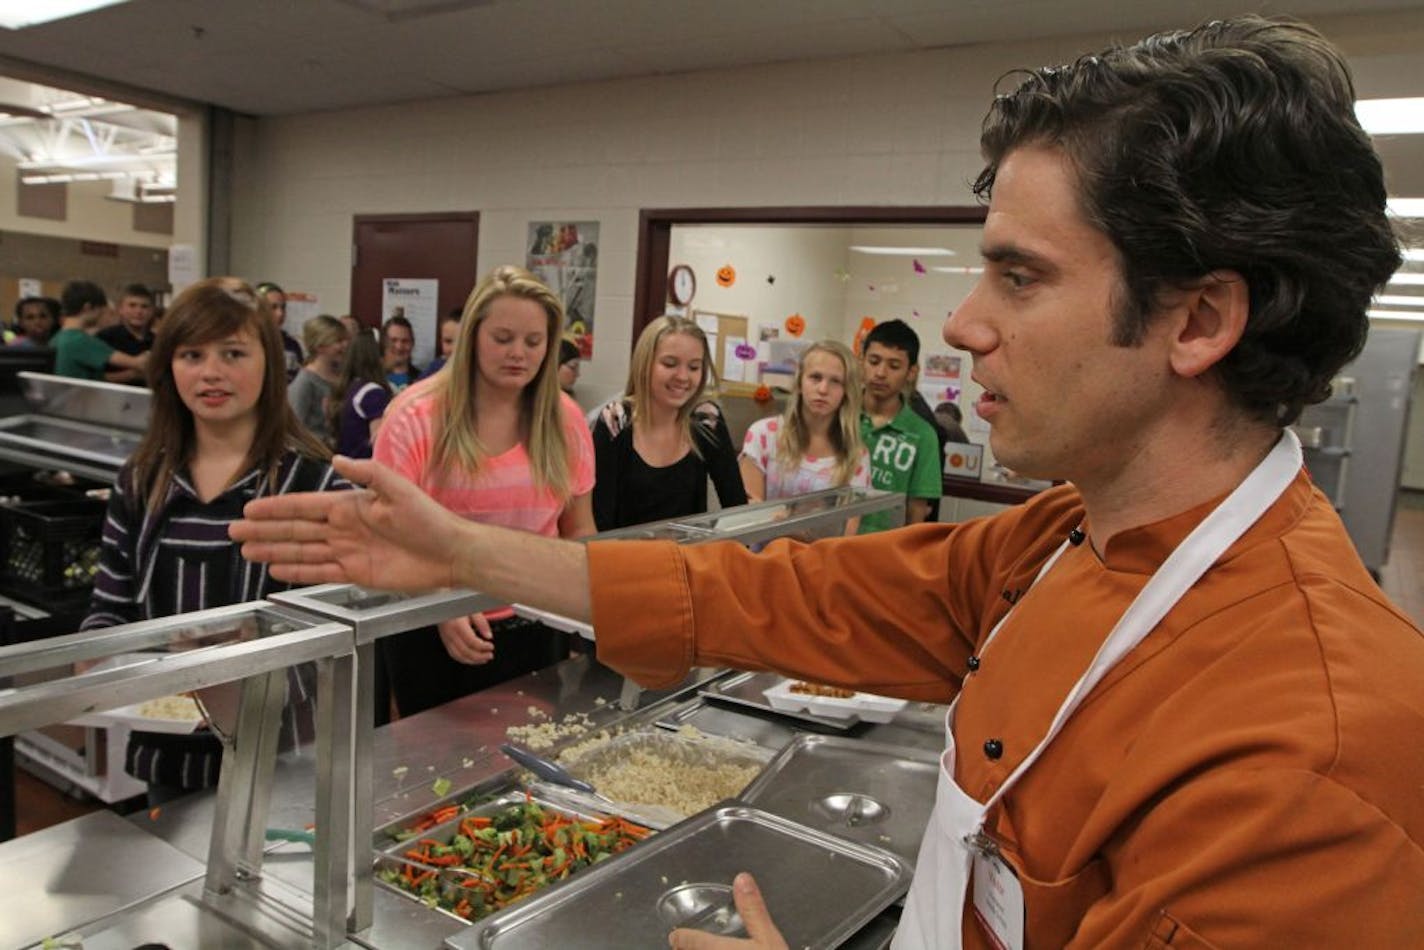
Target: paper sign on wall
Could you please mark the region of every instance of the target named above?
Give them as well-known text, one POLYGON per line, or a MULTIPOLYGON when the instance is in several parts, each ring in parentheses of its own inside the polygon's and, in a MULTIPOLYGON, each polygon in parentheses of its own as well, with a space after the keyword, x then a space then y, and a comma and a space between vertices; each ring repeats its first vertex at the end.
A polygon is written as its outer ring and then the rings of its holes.
POLYGON ((723 376, 726 381, 741 382, 746 381, 746 377, 748 361, 742 357, 745 346, 745 339, 740 337, 728 337, 724 340, 723 376))
POLYGON ((31 278, 20 278, 18 281, 18 295, 19 299, 24 299, 32 297, 43 297, 42 283, 39 279, 31 278))
POLYGON ((402 316, 411 323, 414 335, 412 362, 421 367, 427 366, 433 357, 438 339, 438 279, 384 278, 382 282, 382 323, 396 316, 402 316))
POLYGON ((173 244, 168 251, 168 278, 174 296, 189 285, 196 282, 200 277, 195 246, 188 244, 173 244))
POLYGON ((318 297, 315 293, 299 291, 288 291, 286 295, 287 305, 284 330, 300 340, 302 336, 302 328, 307 321, 321 313, 318 297))

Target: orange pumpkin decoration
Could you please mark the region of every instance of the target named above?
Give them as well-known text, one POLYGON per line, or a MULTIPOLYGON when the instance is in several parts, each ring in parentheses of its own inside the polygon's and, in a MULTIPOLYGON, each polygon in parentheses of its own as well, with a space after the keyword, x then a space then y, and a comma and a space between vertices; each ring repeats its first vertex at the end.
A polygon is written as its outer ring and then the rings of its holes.
POLYGON ((769 403, 772 399, 772 393, 770 388, 764 384, 760 384, 755 391, 753 397, 756 402, 762 404, 769 403))
POLYGON ((855 355, 859 356, 863 355, 863 341, 865 337, 876 325, 875 317, 865 316, 862 320, 853 340, 852 351, 855 355))
POLYGON ((722 287, 730 287, 735 283, 736 277, 736 273, 735 269, 730 264, 721 266, 715 273, 715 279, 717 284, 722 287))
POLYGON ((806 326, 805 319, 799 314, 793 314, 786 318, 784 325, 787 332, 790 336, 798 338, 804 333, 806 326))

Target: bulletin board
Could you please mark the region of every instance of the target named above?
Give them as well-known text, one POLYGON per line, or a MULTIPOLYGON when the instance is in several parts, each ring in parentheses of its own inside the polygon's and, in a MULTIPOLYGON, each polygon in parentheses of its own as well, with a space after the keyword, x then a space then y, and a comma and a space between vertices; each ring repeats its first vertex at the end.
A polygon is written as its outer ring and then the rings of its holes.
POLYGON ((713 364, 725 390, 735 390, 742 384, 756 385, 757 379, 757 366, 754 358, 749 360, 739 359, 735 353, 737 347, 748 344, 749 320, 746 315, 727 314, 698 310, 694 310, 691 317, 707 335, 709 347, 713 355, 713 364))

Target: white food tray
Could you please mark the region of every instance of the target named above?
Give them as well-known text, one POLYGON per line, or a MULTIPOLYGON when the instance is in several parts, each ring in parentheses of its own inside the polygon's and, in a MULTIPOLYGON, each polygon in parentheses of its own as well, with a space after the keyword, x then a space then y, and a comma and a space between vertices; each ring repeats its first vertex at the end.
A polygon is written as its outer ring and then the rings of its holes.
POLYGON ((791 686, 797 681, 783 678, 775 685, 765 690, 763 694, 774 710, 788 712, 809 712, 815 715, 839 719, 856 718, 864 722, 883 723, 891 721, 906 706, 908 701, 858 691, 848 698, 821 696, 791 692, 791 686))

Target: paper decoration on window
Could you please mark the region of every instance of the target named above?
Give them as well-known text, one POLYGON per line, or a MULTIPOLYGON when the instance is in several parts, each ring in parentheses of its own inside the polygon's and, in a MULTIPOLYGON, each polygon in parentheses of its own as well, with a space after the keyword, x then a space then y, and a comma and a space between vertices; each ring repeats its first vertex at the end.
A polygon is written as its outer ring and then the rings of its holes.
POLYGON ((864 316, 854 337, 852 349, 857 356, 863 354, 863 341, 865 336, 874 328, 878 321, 874 317, 868 316, 864 316))
POLYGON ((912 261, 914 273, 922 275, 927 273, 925 266, 917 259, 913 259, 912 261))
POLYGON ((799 314, 792 314, 785 319, 784 326, 788 334, 793 337, 798 338, 805 332, 805 319, 799 314))
POLYGON ((734 267, 728 264, 719 268, 715 273, 715 280, 718 285, 725 288, 731 287, 736 282, 736 271, 734 267))
POLYGON ((741 360, 753 360, 757 355, 757 350, 755 346, 747 343, 741 343, 735 347, 734 355, 741 360))

